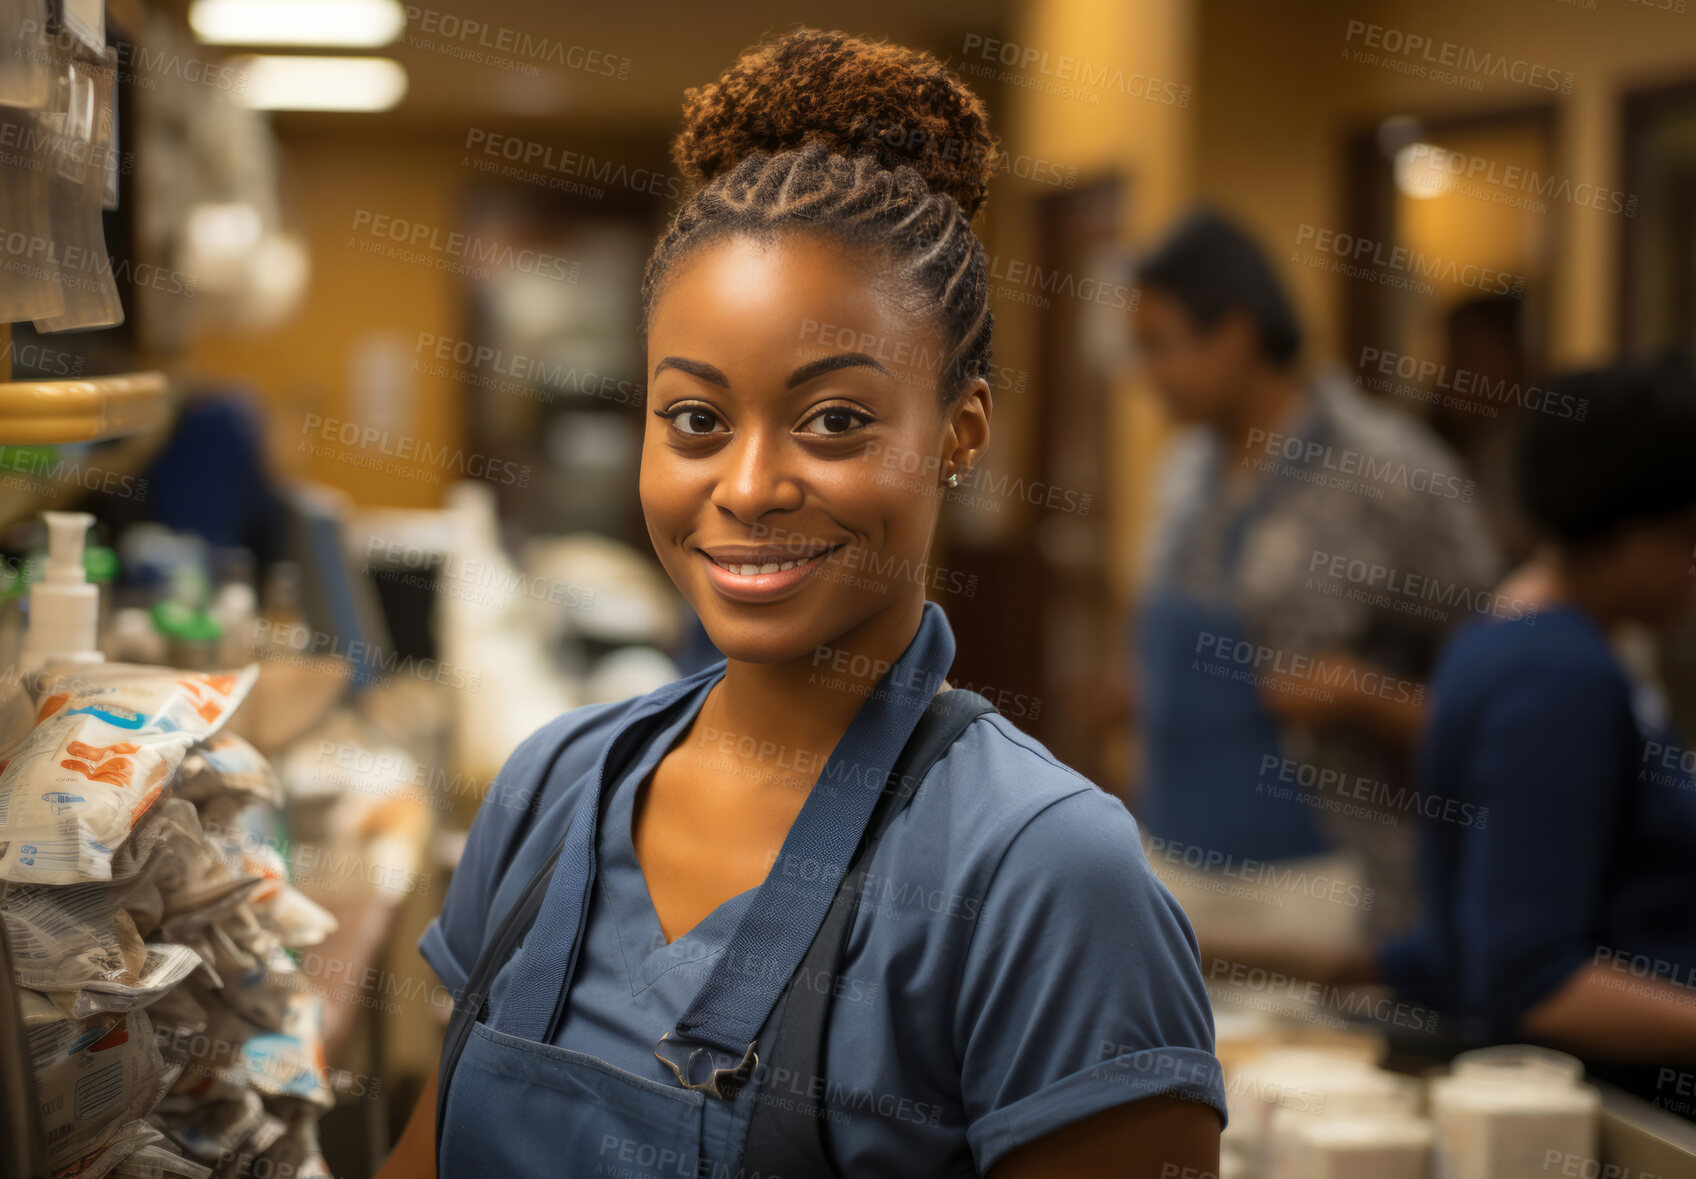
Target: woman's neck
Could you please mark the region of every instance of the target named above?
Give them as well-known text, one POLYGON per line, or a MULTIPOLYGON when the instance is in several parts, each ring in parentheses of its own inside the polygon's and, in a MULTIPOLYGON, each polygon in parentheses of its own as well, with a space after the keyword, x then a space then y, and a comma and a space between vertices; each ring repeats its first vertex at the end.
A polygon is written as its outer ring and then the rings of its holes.
POLYGON ((703 730, 735 735, 740 748, 801 750, 817 755, 819 765, 833 750, 880 679, 908 648, 919 630, 925 599, 916 589, 907 598, 884 609, 853 629, 791 661, 755 662, 728 659, 725 675, 709 693, 694 724, 703 730))

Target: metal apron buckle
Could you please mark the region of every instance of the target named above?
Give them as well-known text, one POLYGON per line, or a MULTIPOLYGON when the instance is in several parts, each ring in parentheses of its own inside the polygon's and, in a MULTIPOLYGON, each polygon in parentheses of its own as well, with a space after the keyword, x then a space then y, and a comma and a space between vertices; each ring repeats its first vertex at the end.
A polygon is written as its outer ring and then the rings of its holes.
POLYGON ((704 1081, 694 1081, 689 1078, 698 1056, 705 1052, 711 1062, 714 1058, 712 1050, 704 1046, 692 1049, 684 1065, 680 1067, 677 1063, 661 1054, 660 1047, 669 1037, 669 1030, 656 1043, 654 1055, 673 1072, 684 1087, 727 1101, 734 1101, 741 1086, 758 1065, 755 1043, 751 1041, 740 1062, 730 1068, 714 1067, 704 1081))

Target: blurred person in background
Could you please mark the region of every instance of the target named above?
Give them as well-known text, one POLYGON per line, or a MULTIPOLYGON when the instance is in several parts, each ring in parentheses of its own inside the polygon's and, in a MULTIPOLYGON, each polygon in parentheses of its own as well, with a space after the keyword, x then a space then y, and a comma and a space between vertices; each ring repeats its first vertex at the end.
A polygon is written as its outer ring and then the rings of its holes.
POLYGON ((1290 930, 1338 943, 1407 926, 1414 916, 1413 865, 1418 814, 1379 804, 1343 807, 1346 800, 1397 797, 1420 723, 1423 679, 1448 627, 1481 605, 1499 570, 1456 459, 1418 422, 1368 400, 1341 378, 1307 379, 1297 366, 1303 335, 1289 299, 1263 252, 1238 228, 1214 211, 1197 209, 1136 267, 1140 293, 1134 322, 1138 351, 1162 404, 1185 429, 1173 444, 1161 485, 1136 642, 1146 762, 1139 813, 1156 864, 1202 933, 1251 930, 1274 937, 1290 930), (1268 862, 1299 870, 1274 906, 1260 899, 1224 900, 1224 891, 1183 867, 1213 866, 1253 885, 1268 862))
MULTIPOLYGON (((1688 1106, 1662 1085, 1664 1067, 1696 1065, 1696 783, 1655 687, 1622 664, 1611 643, 1633 625, 1664 629, 1687 617, 1696 586, 1696 375, 1687 356, 1670 355, 1654 363, 1630 363, 1558 379, 1550 389, 1587 405, 1583 418, 1531 413, 1521 431, 1516 479, 1522 505, 1544 540, 1501 590, 1538 608, 1521 620, 1481 620, 1453 636, 1433 676, 1419 767, 1422 787, 1460 801, 1452 822, 1428 822, 1419 863, 1426 915, 1417 929, 1386 944, 1377 956, 1378 978, 1457 1019, 1470 1039, 1487 1042, 1530 1038, 1574 1051, 1600 1076, 1677 1110, 1688 1106)), ((1332 982, 1364 981, 1373 970, 1344 965, 1328 973, 1332 982)))

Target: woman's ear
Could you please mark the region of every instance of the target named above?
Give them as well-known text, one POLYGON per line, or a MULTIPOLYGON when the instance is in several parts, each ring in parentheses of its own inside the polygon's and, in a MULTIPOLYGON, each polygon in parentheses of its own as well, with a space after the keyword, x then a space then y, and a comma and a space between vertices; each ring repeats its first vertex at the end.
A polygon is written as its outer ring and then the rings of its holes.
POLYGON ((992 401, 989 383, 981 377, 970 381, 948 409, 942 456, 943 473, 962 473, 974 467, 987 448, 990 435, 989 421, 992 411, 992 401))

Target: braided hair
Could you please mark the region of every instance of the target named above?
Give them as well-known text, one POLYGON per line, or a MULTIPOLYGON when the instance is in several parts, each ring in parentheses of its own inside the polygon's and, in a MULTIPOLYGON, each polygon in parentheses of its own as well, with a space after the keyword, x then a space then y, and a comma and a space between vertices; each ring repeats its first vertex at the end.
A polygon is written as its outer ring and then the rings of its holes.
POLYGON ((935 316, 944 336, 942 399, 948 405, 974 380, 990 376, 992 320, 988 297, 986 252, 971 228, 971 217, 986 203, 988 183, 1000 162, 980 98, 930 54, 833 32, 802 28, 748 49, 715 82, 685 91, 684 126, 672 144, 672 158, 690 189, 648 262, 642 289, 643 334, 667 276, 690 250, 735 233, 767 238, 794 231, 812 232, 874 255, 886 268, 879 278, 905 307, 935 316))

